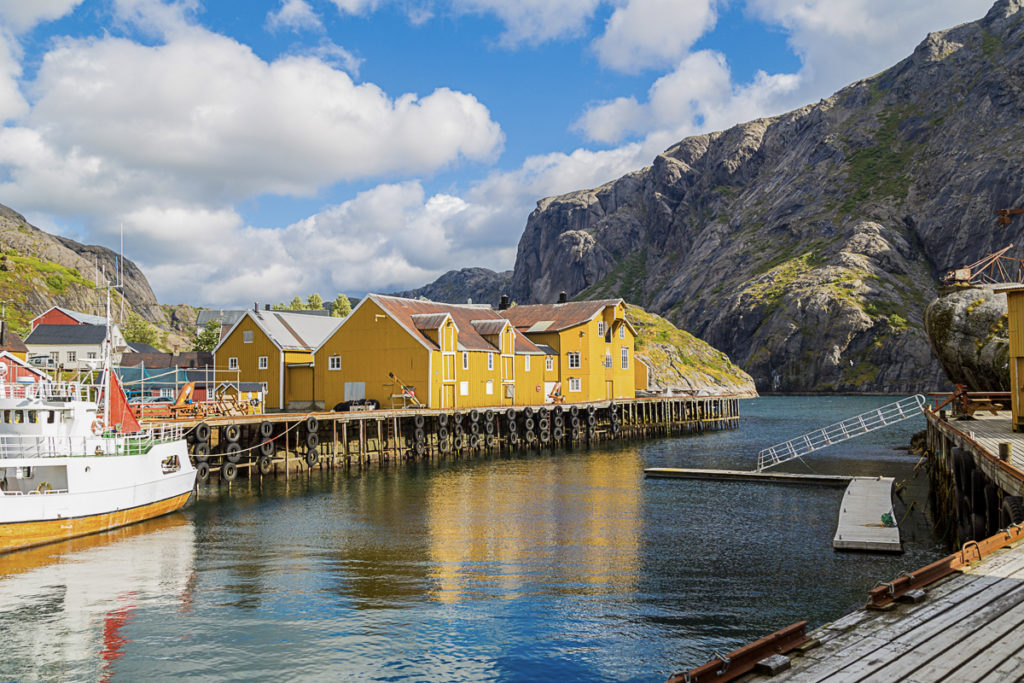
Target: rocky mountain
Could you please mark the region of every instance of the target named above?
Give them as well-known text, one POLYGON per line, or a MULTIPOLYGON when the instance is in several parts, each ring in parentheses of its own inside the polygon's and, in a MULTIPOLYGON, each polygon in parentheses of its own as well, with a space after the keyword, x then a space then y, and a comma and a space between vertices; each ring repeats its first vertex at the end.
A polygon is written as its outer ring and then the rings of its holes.
MULTIPOLYGON (((20 214, 0 204, 0 289, 6 302, 6 314, 14 330, 26 334, 31 318, 56 305, 86 313, 103 314, 105 306, 104 296, 96 290, 96 280, 103 279, 96 274, 106 271, 109 280, 115 278, 118 256, 114 251, 100 246, 84 245, 66 238, 48 234, 32 225, 20 214)), ((123 267, 123 293, 127 309, 168 331, 167 341, 180 347, 185 344, 185 337, 190 336, 196 315, 191 307, 166 307, 159 304, 144 274, 131 260, 125 259, 123 267)), ((112 308, 120 310, 120 294, 115 291, 112 297, 112 308)))
POLYGON ((519 245, 510 294, 520 302, 553 301, 561 289, 576 297, 617 295, 659 313, 726 352, 754 378, 760 391, 921 391, 947 386, 923 329, 924 307, 935 297, 939 275, 1024 238, 1024 216, 1004 229, 995 224, 995 210, 1024 206, 1024 139, 1020 125, 1024 109, 1024 22, 1021 0, 999 0, 982 20, 928 35, 909 57, 884 72, 851 85, 824 100, 785 114, 686 139, 657 156, 652 165, 600 187, 542 200, 530 216, 519 245))
POLYGON ((933 350, 947 376, 953 383, 966 385, 970 391, 1010 391, 1008 320, 1006 294, 995 292, 991 286, 952 287, 930 303, 925 312, 924 324, 933 350))
POLYGON ((436 301, 451 303, 466 303, 468 299, 478 303, 498 303, 501 295, 510 293, 513 270, 498 272, 489 269, 475 267, 449 271, 430 284, 417 289, 391 293, 395 296, 410 298, 424 298, 436 301))

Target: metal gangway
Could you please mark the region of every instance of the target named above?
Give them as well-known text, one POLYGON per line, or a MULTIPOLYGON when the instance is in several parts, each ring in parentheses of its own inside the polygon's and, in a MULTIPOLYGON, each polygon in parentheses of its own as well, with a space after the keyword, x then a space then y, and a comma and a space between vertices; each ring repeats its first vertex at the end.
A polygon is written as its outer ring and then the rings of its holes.
POLYGON ((915 395, 848 419, 760 451, 758 455, 757 472, 761 471, 790 460, 795 459, 840 442, 845 441, 919 415, 923 410, 927 399, 922 395, 915 395))

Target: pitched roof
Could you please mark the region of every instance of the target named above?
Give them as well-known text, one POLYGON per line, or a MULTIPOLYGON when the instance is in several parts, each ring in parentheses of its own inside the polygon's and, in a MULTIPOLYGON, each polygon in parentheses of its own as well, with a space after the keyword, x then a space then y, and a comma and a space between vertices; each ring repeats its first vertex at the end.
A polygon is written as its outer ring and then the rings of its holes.
POLYGON ((101 316, 83 313, 75 311, 58 306, 55 306, 48 310, 56 309, 75 320, 80 324, 104 326, 107 322, 105 317, 101 316))
MULTIPOLYGON (((414 318, 425 321, 427 316, 451 316, 458 330, 458 342, 461 349, 466 350, 494 352, 499 350, 484 338, 483 334, 497 334, 488 332, 481 334, 474 323, 497 321, 500 325, 499 330, 504 327, 504 321, 497 313, 487 306, 466 305, 430 302, 369 293, 366 298, 376 303, 412 335, 418 339, 428 348, 437 349, 437 344, 424 334, 414 318)), ((515 353, 541 353, 534 344, 524 337, 521 333, 515 332, 515 353)))
POLYGON ((440 328, 449 317, 449 313, 431 313, 429 314, 417 314, 409 316, 417 330, 436 330, 440 328))
POLYGON ((134 351, 140 353, 160 353, 158 349, 150 345, 138 342, 128 342, 128 346, 134 351))
POLYGON ((132 367, 144 364, 144 368, 168 368, 172 367, 187 368, 202 368, 206 366, 213 366, 213 354, 209 352, 186 352, 175 355, 174 354, 157 352, 151 353, 127 352, 122 354, 120 362, 121 367, 132 367))
POLYGON ((4 328, 0 333, 0 351, 9 351, 12 353, 27 353, 28 349, 21 337, 8 328, 5 320, 2 324, 4 328))
POLYGON ((557 332, 592 320, 607 307, 621 304, 623 299, 608 299, 604 300, 581 301, 551 304, 517 305, 498 312, 504 317, 508 319, 516 328, 528 333, 539 332, 557 332))
POLYGON ((319 347, 342 323, 343 319, 327 316, 303 314, 297 311, 285 311, 264 310, 247 312, 278 347, 284 350, 297 350, 308 351, 319 347))
POLYGON ((196 324, 196 328, 203 328, 210 321, 214 320, 223 326, 231 326, 243 317, 246 313, 246 309, 233 310, 223 309, 205 309, 198 312, 196 324))
POLYGON ((38 325, 28 336, 25 340, 26 345, 98 345, 103 343, 107 330, 106 325, 79 324, 70 324, 68 325, 38 325))

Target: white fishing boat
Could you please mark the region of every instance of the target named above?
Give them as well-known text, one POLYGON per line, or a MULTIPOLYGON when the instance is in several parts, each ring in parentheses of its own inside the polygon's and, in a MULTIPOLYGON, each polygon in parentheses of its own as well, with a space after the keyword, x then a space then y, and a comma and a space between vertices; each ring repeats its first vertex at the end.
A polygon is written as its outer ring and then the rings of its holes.
POLYGON ((112 529, 176 511, 185 505, 194 489, 196 473, 190 460, 181 427, 172 425, 141 429, 110 366, 109 352, 105 352, 98 383, 82 375, 75 381, 9 382, 0 374, 0 553, 112 529))

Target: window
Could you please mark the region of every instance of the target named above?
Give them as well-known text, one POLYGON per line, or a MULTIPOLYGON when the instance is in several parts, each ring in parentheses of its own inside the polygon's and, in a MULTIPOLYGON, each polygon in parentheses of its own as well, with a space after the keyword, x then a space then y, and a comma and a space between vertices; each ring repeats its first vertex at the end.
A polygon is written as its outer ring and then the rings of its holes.
POLYGON ((459 384, 459 392, 461 396, 466 396, 469 392, 469 385, 468 381, 461 381, 459 384))
POLYGON ((328 363, 328 370, 335 371, 341 370, 341 358, 339 355, 329 356, 328 363))
POLYGON ((258 359, 258 369, 264 370, 268 368, 268 356, 260 356, 258 359))
POLYGON ((488 362, 487 369, 489 370, 493 370, 494 368, 494 354, 492 353, 488 353, 488 362))
POLYGON ((581 392, 581 378, 569 378, 569 392, 581 392))
POLYGON ((573 369, 578 369, 581 367, 581 363, 580 352, 570 352, 567 354, 568 358, 568 368, 573 369))
POLYGON ((169 398, 173 398, 175 393, 173 389, 166 388, 162 388, 159 393, 160 397, 169 398))
POLYGON ((619 326, 619 338, 621 339, 625 339, 625 325, 626 324, 622 323, 619 326))
POLYGON ((66 352, 66 357, 68 362, 76 362, 77 358, 77 352, 75 351, 70 351, 66 352))
POLYGON ((621 369, 629 369, 629 354, 628 347, 621 347, 621 369))
POLYGON ((229 357, 228 362, 228 370, 238 370, 238 357, 229 357))
POLYGON ((524 358, 524 367, 525 371, 530 371, 531 367, 531 358, 529 355, 525 355, 524 358))
POLYGON ((243 343, 253 343, 253 330, 244 330, 243 333, 243 343))
POLYGON ((49 358, 53 361, 53 365, 59 362, 59 352, 57 351, 52 351, 54 352, 49 352, 49 358))
POLYGON ((485 384, 485 391, 487 395, 492 395, 493 393, 494 384, 493 380, 487 380, 485 384))
POLYGON ((545 358, 545 371, 553 371, 553 357, 549 356, 545 358))
POLYGON ((97 357, 97 353, 95 352, 87 352, 87 359, 96 359, 97 357))
POLYGON ((606 325, 603 321, 599 321, 598 324, 598 333, 600 336, 604 336, 606 331, 606 325))
POLYGON ((462 352, 462 370, 469 370, 469 356, 468 352, 462 352))
POLYGON ((606 351, 604 360, 603 365, 606 368, 612 368, 612 355, 610 351, 606 351))

